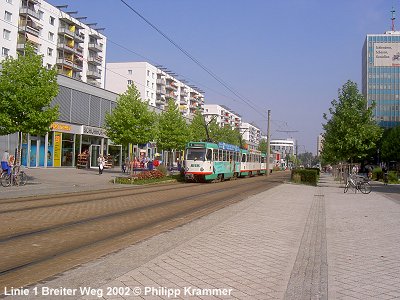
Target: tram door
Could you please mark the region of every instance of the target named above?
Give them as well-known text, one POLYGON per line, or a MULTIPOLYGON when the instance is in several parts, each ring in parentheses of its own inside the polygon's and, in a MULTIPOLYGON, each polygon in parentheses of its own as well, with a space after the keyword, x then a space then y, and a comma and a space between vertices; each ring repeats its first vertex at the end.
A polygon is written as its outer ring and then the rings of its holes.
POLYGON ((94 167, 98 167, 98 165, 97 161, 100 154, 100 145, 90 145, 89 149, 90 157, 90 168, 94 167))

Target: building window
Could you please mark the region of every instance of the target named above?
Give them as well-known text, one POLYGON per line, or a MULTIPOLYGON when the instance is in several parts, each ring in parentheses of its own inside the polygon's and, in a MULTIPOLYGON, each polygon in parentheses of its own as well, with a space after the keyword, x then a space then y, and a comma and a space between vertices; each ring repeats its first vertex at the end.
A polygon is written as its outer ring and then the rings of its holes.
POLYGON ((149 91, 146 91, 146 95, 148 99, 149 97, 149 91))
POLYGON ((50 32, 49 31, 48 38, 50 41, 54 41, 54 33, 50 32))
POLYGON ((128 85, 132 85, 133 81, 132 80, 128 80, 128 85))
POLYGON ((153 80, 155 75, 153 71, 152 76, 153 80))
POLYGON ((154 83, 151 83, 153 90, 154 88, 154 83))
POLYGON ((150 83, 147 79, 147 87, 151 86, 150 85, 150 83))
POLYGON ((11 13, 7 11, 5 11, 4 18, 5 21, 10 22, 12 21, 12 13, 11 13))
POLYGON ((52 65, 51 64, 47 64, 47 69, 50 69, 48 70, 52 69, 52 65))
POLYGON ((128 75, 132 75, 133 71, 132 73, 132 70, 128 70, 128 75))
POLYGON ((154 93, 151 93, 151 98, 154 99, 154 93))
POLYGON ((45 19, 44 18, 44 12, 39 10, 38 13, 40 21, 41 20, 45 19))
POLYGON ((48 48, 47 52, 48 56, 53 56, 53 49, 52 48, 48 48))
POLYGON ((8 49, 4 47, 2 47, 2 55, 3 57, 7 57, 9 54, 9 49, 8 49))
POLYGON ((14 2, 11 0, 6 0, 7 3, 12 4, 14 2))
POLYGON ((4 29, 3 32, 3 38, 7 40, 10 40, 10 37, 11 31, 4 29))
POLYGON ((147 76, 150 76, 150 72, 151 71, 147 70, 147 76))
POLYGON ((55 18, 51 16, 50 15, 49 23, 52 25, 54 25, 55 22, 55 18))

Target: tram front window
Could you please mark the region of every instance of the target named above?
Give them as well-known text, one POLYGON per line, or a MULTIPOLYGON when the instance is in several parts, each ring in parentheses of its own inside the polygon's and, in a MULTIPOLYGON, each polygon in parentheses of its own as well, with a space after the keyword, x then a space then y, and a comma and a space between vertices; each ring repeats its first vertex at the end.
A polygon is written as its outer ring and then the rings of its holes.
POLYGON ((187 160, 204 160, 205 154, 205 149, 187 149, 187 160))

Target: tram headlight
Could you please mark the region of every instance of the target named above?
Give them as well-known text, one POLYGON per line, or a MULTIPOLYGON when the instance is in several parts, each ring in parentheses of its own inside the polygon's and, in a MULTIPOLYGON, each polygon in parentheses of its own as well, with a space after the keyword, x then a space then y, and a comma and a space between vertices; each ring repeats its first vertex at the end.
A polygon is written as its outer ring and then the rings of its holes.
POLYGON ((189 171, 189 167, 186 167, 186 171, 189 171))
POLYGON ((204 171, 204 168, 202 167, 201 166, 200 171, 204 171))

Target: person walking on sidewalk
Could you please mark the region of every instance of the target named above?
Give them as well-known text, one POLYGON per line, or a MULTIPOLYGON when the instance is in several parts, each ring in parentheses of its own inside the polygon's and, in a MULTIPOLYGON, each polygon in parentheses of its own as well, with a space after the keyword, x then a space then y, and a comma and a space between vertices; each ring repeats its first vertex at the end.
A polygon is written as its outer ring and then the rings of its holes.
POLYGON ((5 150, 2 157, 1 163, 1 167, 3 171, 7 171, 8 175, 9 174, 11 173, 10 162, 9 164, 10 159, 10 155, 8 151, 9 150, 5 150))
POLYGON ((103 156, 101 154, 98 158, 98 160, 99 174, 100 176, 103 172, 105 161, 103 156))

